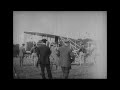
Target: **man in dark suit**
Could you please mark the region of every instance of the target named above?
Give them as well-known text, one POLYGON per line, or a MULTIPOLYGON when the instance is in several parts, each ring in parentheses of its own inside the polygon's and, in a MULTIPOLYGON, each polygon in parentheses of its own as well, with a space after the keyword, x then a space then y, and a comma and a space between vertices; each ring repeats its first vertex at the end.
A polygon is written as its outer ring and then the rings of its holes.
POLYGON ((42 40, 40 44, 39 42, 40 46, 38 46, 37 51, 38 59, 38 63, 36 64, 40 64, 42 77, 44 79, 46 79, 45 74, 45 67, 46 69, 48 74, 48 78, 51 79, 52 79, 52 76, 50 66, 50 61, 49 57, 51 53, 50 49, 47 45, 46 47, 46 41, 44 40, 42 40))

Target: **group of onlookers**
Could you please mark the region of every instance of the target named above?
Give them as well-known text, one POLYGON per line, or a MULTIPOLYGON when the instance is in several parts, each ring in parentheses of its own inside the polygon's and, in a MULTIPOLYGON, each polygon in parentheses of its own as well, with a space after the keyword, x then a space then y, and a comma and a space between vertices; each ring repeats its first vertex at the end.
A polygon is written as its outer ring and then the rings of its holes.
MULTIPOLYGON (((55 44, 47 45, 45 40, 40 40, 37 44, 33 44, 35 45, 31 48, 31 54, 33 61, 34 66, 39 67, 40 65, 42 77, 43 79, 47 78, 45 76, 45 67, 46 69, 48 74, 48 78, 52 79, 53 78, 52 75, 51 70, 54 64, 56 66, 56 70, 58 67, 61 67, 63 73, 63 77, 66 78, 68 78, 68 75, 71 68, 71 64, 74 59, 73 59, 74 57, 72 53, 71 55, 72 51, 70 48, 70 45, 68 41, 67 41, 59 47, 57 44, 55 44)), ((19 49, 20 65, 21 66, 23 66, 24 54, 26 53, 25 48, 24 49, 25 44, 23 44, 19 49)))
MULTIPOLYGON (((56 67, 57 70, 60 66, 63 74, 63 76, 66 80, 68 78, 71 67, 71 63, 75 60, 75 56, 71 48, 70 49, 70 45, 69 41, 66 40, 63 44, 62 42, 62 45, 60 45, 53 43, 55 44, 50 44, 48 41, 43 39, 43 40, 38 41, 37 43, 33 45, 33 48, 32 46, 30 53, 31 51, 31 54, 34 66, 39 67, 40 65, 41 70, 41 74, 43 79, 47 78, 45 76, 45 67, 46 69, 48 74, 48 78, 51 79, 53 78, 52 75, 51 71, 54 64, 56 67)), ((20 66, 23 66, 23 61, 24 55, 26 52, 24 46, 26 44, 24 44, 20 47, 19 51, 21 52, 19 52, 20 62, 20 66)), ((82 46, 78 52, 79 52, 79 55, 81 55, 81 58, 85 59, 86 48, 85 50, 84 46, 82 46)))

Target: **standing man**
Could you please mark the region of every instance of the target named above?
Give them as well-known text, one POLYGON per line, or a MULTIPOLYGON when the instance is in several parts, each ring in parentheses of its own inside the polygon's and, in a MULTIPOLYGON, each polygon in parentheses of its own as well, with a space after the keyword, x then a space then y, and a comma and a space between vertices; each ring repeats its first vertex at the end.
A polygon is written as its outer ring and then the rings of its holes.
POLYGON ((31 50, 33 62, 34 67, 36 65, 37 53, 36 55, 37 51, 36 53, 37 48, 35 43, 31 50))
POLYGON ((51 70, 54 64, 56 67, 56 71, 58 69, 58 65, 59 57, 57 55, 57 51, 58 49, 56 45, 50 47, 51 51, 50 59, 51 65, 51 70))
POLYGON ((61 66, 63 74, 63 76, 66 80, 68 78, 69 72, 71 68, 71 62, 72 64, 70 55, 72 51, 70 48, 69 41, 65 41, 65 45, 64 43, 63 46, 61 46, 58 50, 60 54, 58 55, 60 55, 59 58, 60 62, 59 60, 59 65, 61 66))
POLYGON ((37 43, 37 47, 36 52, 38 59, 36 65, 37 69, 40 63, 39 57, 40 58, 39 52, 39 48, 42 44, 41 45, 42 41, 40 39, 37 43))
POLYGON ((51 79, 52 79, 52 76, 50 66, 50 61, 49 57, 51 53, 50 49, 47 45, 46 47, 46 41, 45 40, 41 40, 43 41, 39 44, 42 44, 38 47, 37 52, 38 57, 38 61, 37 65, 39 63, 41 68, 42 78, 45 79, 46 79, 45 74, 45 67, 46 69, 48 74, 48 78, 51 79))
POLYGON ((26 44, 22 44, 22 45, 19 50, 20 63, 20 66, 23 66, 23 60, 25 52, 25 50, 24 45, 26 44))
POLYGON ((83 44, 79 51, 81 55, 81 60, 85 62, 83 63, 86 63, 86 57, 85 59, 86 51, 85 46, 83 44))

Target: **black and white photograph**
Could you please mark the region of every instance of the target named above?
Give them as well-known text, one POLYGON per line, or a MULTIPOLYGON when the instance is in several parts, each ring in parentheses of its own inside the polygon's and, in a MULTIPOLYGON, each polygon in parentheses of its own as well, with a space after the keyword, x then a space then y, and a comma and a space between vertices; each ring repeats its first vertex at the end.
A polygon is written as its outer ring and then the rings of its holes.
POLYGON ((107 11, 13 11, 13 79, 107 79, 107 11))

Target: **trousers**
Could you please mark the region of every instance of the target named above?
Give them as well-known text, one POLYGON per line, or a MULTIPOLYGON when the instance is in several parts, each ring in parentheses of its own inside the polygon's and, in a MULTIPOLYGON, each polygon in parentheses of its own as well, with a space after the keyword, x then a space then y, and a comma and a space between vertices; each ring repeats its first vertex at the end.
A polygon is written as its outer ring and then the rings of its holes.
POLYGON ((45 68, 46 68, 49 80, 50 79, 52 79, 52 75, 50 67, 50 64, 40 64, 41 72, 43 80, 44 79, 46 79, 45 74, 45 68))
POLYGON ((62 68, 63 76, 66 80, 67 79, 69 74, 69 72, 71 68, 72 67, 60 67, 62 68))

